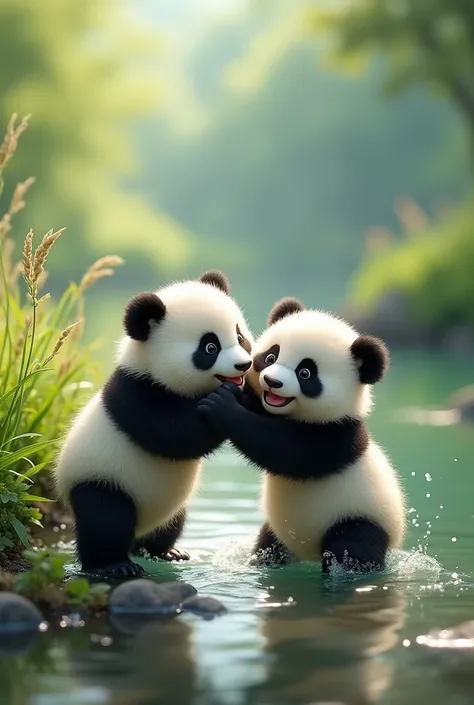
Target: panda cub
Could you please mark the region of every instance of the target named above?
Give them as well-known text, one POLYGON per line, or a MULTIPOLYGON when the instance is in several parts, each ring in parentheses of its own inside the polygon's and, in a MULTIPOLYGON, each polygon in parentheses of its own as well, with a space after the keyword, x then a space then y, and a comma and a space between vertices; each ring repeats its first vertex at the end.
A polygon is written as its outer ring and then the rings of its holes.
POLYGON ((60 452, 55 470, 57 493, 70 507, 74 516, 78 557, 84 570, 107 577, 137 576, 145 571, 130 559, 130 553, 145 550, 152 556, 172 560, 188 559, 190 555, 173 548, 184 527, 187 504, 198 483, 202 458, 216 450, 226 440, 223 431, 208 425, 197 413, 198 400, 229 379, 236 391, 244 387, 244 376, 251 366, 251 336, 242 312, 230 295, 230 287, 224 273, 213 270, 203 274, 199 280, 174 283, 155 293, 142 293, 133 297, 126 306, 123 322, 126 334, 119 345, 116 368, 103 388, 92 398, 75 419, 60 452))
POLYGON ((254 562, 285 563, 291 560, 321 560, 326 574, 334 563, 358 573, 384 569, 387 549, 401 545, 405 527, 405 501, 396 473, 383 451, 369 436, 364 421, 371 408, 371 385, 381 380, 389 365, 389 354, 383 342, 373 337, 360 335, 342 320, 323 312, 305 309, 297 299, 287 298, 276 303, 269 316, 268 327, 254 345, 253 364, 241 403, 235 398, 230 385, 224 385, 199 403, 198 409, 212 428, 228 436, 238 451, 264 472, 262 504, 265 517, 254 551, 254 562))

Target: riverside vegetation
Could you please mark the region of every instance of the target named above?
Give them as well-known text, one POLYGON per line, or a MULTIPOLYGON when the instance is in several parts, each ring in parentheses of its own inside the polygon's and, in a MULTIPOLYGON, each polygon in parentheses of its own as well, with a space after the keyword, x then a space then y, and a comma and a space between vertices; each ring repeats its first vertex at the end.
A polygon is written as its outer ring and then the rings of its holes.
MULTIPOLYGON (((22 255, 15 257, 17 243, 12 230, 14 217, 25 207, 25 196, 35 181, 31 177, 17 185, 5 213, 0 218, 0 569, 16 572, 28 566, 22 551, 30 546, 32 531, 42 525, 43 509, 50 500, 48 470, 55 454, 57 441, 65 429, 71 417, 97 382, 97 370, 91 360, 92 346, 83 345, 81 338, 84 327, 84 296, 89 287, 101 278, 112 275, 115 267, 124 261, 116 255, 101 258, 91 266, 78 284, 71 283, 56 303, 44 289, 48 274, 45 267, 49 255, 65 229, 49 230, 35 249, 33 230, 29 231, 24 239, 22 255)), ((5 171, 13 158, 20 138, 28 126, 28 116, 19 121, 15 114, 9 122, 3 142, 0 147, 0 196, 3 189, 5 171)))

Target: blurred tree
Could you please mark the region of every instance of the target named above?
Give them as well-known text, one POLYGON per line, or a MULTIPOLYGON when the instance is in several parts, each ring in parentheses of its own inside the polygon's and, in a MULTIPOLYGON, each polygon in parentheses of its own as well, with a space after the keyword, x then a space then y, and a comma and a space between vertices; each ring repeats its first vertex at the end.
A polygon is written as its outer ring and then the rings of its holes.
POLYGON ((467 188, 467 169, 464 161, 465 145, 459 119, 453 108, 418 89, 392 102, 382 100, 375 89, 383 73, 383 64, 377 60, 356 80, 327 71, 323 61, 327 48, 302 32, 301 9, 305 3, 298 0, 300 16, 295 20, 295 6, 285 2, 263 8, 259 2, 232 20, 216 23, 189 43, 181 68, 181 80, 193 88, 178 92, 194 99, 185 111, 182 102, 167 103, 162 116, 141 130, 141 149, 146 167, 144 185, 153 199, 190 228, 202 234, 202 255, 215 266, 226 266, 244 305, 262 321, 273 300, 285 293, 294 293, 313 305, 334 308, 346 297, 348 279, 361 260, 366 229, 379 222, 394 227, 393 202, 398 195, 408 193, 429 210, 438 194, 457 199, 467 188))
POLYGON ((342 58, 353 59, 367 53, 380 52, 388 58, 388 71, 385 82, 386 89, 390 92, 396 92, 417 84, 428 85, 447 96, 455 103, 463 115, 469 130, 474 167, 474 2, 470 0, 379 0, 352 0, 344 3, 324 3, 324 8, 310 13, 310 22, 314 28, 329 28, 334 34, 337 55, 342 58))
POLYGON ((18 219, 16 232, 22 236, 30 224, 39 232, 66 225, 68 248, 58 248, 56 255, 66 276, 73 276, 98 254, 112 250, 127 254, 142 251, 137 264, 150 266, 182 265, 188 258, 188 237, 178 225, 155 210, 141 197, 127 191, 121 179, 131 174, 136 165, 127 129, 133 120, 155 108, 161 94, 154 78, 161 48, 160 37, 133 21, 122 0, 46 0, 0 0, 0 125, 5 126, 12 112, 32 113, 31 126, 7 178, 10 189, 33 172, 38 182, 31 190, 26 211, 18 219))

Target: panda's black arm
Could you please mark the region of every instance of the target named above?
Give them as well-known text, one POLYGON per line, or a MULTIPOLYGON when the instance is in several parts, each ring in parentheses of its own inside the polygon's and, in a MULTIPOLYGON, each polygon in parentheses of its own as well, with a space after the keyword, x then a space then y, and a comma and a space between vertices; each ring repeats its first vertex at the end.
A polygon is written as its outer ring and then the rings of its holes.
POLYGON ((349 419, 337 423, 317 424, 304 423, 271 415, 252 412, 240 405, 225 388, 220 388, 199 403, 198 410, 214 428, 220 429, 231 441, 236 448, 251 462, 263 470, 273 474, 300 480, 322 478, 342 471, 357 460, 367 447, 368 438, 366 429, 360 421, 349 419))
POLYGON ((207 455, 216 450, 226 437, 224 432, 205 423, 204 419, 197 414, 198 399, 185 398, 172 393, 160 385, 152 384, 149 379, 136 377, 119 368, 112 375, 103 389, 102 396, 105 408, 112 421, 138 446, 150 453, 178 460, 196 459, 207 455))

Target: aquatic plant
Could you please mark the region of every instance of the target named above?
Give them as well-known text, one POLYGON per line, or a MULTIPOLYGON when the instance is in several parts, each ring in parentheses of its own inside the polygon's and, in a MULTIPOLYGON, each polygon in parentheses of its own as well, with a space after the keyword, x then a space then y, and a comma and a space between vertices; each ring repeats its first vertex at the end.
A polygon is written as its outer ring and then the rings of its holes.
POLYGON ((110 586, 100 583, 91 585, 86 578, 78 577, 65 582, 66 575, 64 566, 70 560, 70 556, 45 550, 25 550, 22 555, 30 567, 27 571, 17 575, 6 573, 0 573, 0 591, 4 590, 13 591, 31 600, 37 605, 48 610, 66 609, 84 609, 89 611, 96 612, 106 609, 108 602, 108 594, 110 590, 110 586))
MULTIPOLYGON (((0 219, 0 565, 12 567, 11 560, 19 556, 19 547, 29 545, 29 527, 41 525, 42 513, 36 504, 50 501, 40 494, 48 494, 48 476, 45 472, 56 453, 56 443, 86 394, 96 385, 96 370, 91 359, 92 346, 82 345, 81 338, 84 327, 84 294, 94 282, 114 273, 114 267, 123 263, 120 257, 113 255, 101 258, 90 267, 79 284, 71 283, 57 302, 53 302, 49 293, 42 293, 48 276, 45 266, 52 249, 64 232, 64 228, 47 232, 37 247, 33 246, 34 235, 31 229, 24 240, 21 260, 14 261, 15 240, 12 236, 12 222, 15 215, 24 208, 26 193, 35 181, 32 177, 17 185, 7 210, 0 219)), ((16 114, 9 122, 4 140, 0 147, 0 197, 3 189, 3 175, 17 148, 19 139, 28 126, 28 117, 23 118, 18 124, 16 114)))

